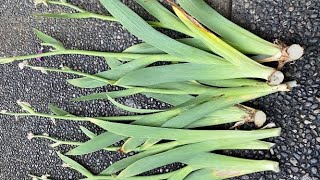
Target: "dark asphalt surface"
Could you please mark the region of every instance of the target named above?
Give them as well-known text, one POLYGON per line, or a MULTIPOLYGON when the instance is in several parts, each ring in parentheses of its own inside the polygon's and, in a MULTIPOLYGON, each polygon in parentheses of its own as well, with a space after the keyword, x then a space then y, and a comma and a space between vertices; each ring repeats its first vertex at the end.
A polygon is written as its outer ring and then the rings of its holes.
MULTIPOLYGON (((287 80, 297 80, 302 86, 291 92, 275 94, 247 103, 266 112, 269 120, 284 128, 281 137, 274 140, 277 144, 270 152, 258 151, 224 152, 241 157, 260 159, 266 158, 279 161, 281 165, 281 173, 267 172, 244 176, 236 179, 299 179, 307 180, 320 178, 320 93, 319 89, 320 81, 319 53, 320 2, 316 0, 306 1, 275 0, 271 1, 261 0, 251 1, 247 0, 233 1, 233 6, 231 14, 232 20, 263 37, 271 41, 278 38, 289 44, 298 43, 306 47, 306 56, 294 64, 287 65, 284 70, 287 80)), ((49 10, 45 6, 35 8, 31 0, 22 1, 18 0, 2 0, 0 7, 0 56, 10 56, 35 53, 41 46, 32 32, 33 26, 61 40, 66 47, 82 49, 105 51, 120 51, 139 41, 116 23, 110 23, 92 19, 88 20, 61 20, 34 18, 31 14, 49 10)), ((80 175, 74 171, 61 167, 62 163, 52 149, 48 147, 50 141, 35 139, 30 141, 26 138, 28 131, 37 134, 47 133, 55 137, 71 140, 87 140, 77 125, 83 124, 98 134, 102 131, 85 123, 58 121, 54 123, 46 119, 38 118, 23 118, 17 119, 7 116, 0 116, 0 179, 27 179, 27 173, 38 175, 50 174, 53 179, 76 179, 80 175)), ((0 109, 15 111, 21 110, 15 103, 19 99, 30 103, 39 111, 48 113, 47 104, 52 103, 56 104, 72 113, 90 116, 115 115, 123 115, 127 113, 115 108, 106 101, 98 101, 83 103, 77 103, 67 102, 70 98, 89 93, 116 90, 116 88, 108 86, 96 89, 81 89, 70 86, 65 82, 65 78, 73 78, 74 76, 57 73, 44 74, 26 69, 20 70, 16 63, 0 66, 0 109)), ((53 67, 57 67, 62 63, 72 68, 92 73, 98 72, 106 69, 103 59, 83 56, 58 56, 47 58, 42 62, 31 60, 31 64, 53 67)), ((103 151, 74 158, 96 173, 126 155, 122 154, 103 151)), ((160 108, 166 105, 140 95, 120 99, 122 103, 133 106, 140 107, 160 108)), ((100 5, 94 0, 76 2, 83 7, 102 13, 106 13, 100 5)), ((143 16, 147 18, 147 13, 129 0, 124 1, 143 16)), ((166 172, 178 167, 176 165, 170 165, 155 171, 159 172, 166 172)), ((64 147, 57 148, 64 153, 71 147, 64 147)), ((62 9, 52 6, 50 11, 62 11, 62 9)))

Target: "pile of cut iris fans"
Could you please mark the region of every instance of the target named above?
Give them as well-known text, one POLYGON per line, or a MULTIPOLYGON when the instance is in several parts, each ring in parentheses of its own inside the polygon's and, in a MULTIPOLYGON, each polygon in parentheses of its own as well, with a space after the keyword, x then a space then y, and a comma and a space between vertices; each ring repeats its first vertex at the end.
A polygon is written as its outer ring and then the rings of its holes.
MULTIPOLYGON (((158 21, 145 21, 119 0, 99 0, 112 16, 108 16, 90 12, 64 0, 35 0, 36 4, 63 6, 73 9, 72 13, 48 14, 39 14, 35 16, 54 18, 72 18, 76 19, 95 18, 107 21, 117 21, 132 34, 144 41, 121 52, 102 52, 74 49, 66 49, 61 42, 38 30, 33 29, 43 45, 52 48, 49 52, 0 59, 1 64, 20 61, 19 68, 29 68, 46 73, 60 72, 78 75, 79 78, 66 80, 69 84, 81 88, 94 88, 110 85, 122 87, 123 90, 91 94, 72 99, 72 101, 89 101, 99 99, 107 100, 117 107, 135 114, 131 116, 91 117, 75 116, 54 105, 49 105, 52 114, 38 112, 27 102, 18 102, 24 112, 9 112, 2 109, 1 114, 16 116, 36 116, 71 121, 88 121, 102 128, 106 131, 98 136, 81 125, 81 129, 91 140, 81 142, 59 140, 46 134, 42 135, 29 134, 28 138, 44 138, 53 141, 52 148, 62 145, 71 145, 75 148, 64 154, 56 152, 66 165, 82 174, 85 179, 153 180, 160 179, 180 180, 201 179, 224 179, 262 171, 279 171, 278 162, 266 160, 252 160, 217 154, 216 150, 269 150, 274 144, 262 139, 279 136, 281 131, 272 123, 266 124, 266 114, 259 110, 242 105, 240 103, 281 91, 289 91, 297 85, 295 81, 283 82, 284 76, 280 69, 288 62, 299 59, 303 54, 303 48, 296 44, 288 46, 279 41, 271 43, 249 32, 220 15, 203 0, 189 0, 165 1, 172 7, 173 13, 156 0, 134 0, 158 21), (62 65, 55 68, 39 67, 28 63, 28 59, 67 54, 75 54, 102 57, 110 69, 96 74, 90 74, 74 70, 62 65), (70 157, 95 152, 102 149, 108 151, 135 152, 135 154, 114 163, 98 174, 93 174, 70 157), (117 102, 117 98, 133 95, 140 93, 171 105, 169 109, 145 109, 129 107, 117 102), (183 163, 182 168, 168 173, 148 176, 142 174, 156 168, 176 162, 183 163), (159 27, 185 34, 187 38, 173 39, 158 31, 159 27), (255 123, 256 130, 235 130, 247 123, 255 123), (229 129, 212 130, 212 126, 232 123, 229 129), (278 67, 274 68, 263 65, 264 62, 278 62, 278 67), (153 63, 166 61, 166 65, 152 66, 153 63), (120 141, 124 142, 119 148, 113 145, 120 141)), ((34 179, 49 179, 48 175, 39 176, 29 175, 34 179)))

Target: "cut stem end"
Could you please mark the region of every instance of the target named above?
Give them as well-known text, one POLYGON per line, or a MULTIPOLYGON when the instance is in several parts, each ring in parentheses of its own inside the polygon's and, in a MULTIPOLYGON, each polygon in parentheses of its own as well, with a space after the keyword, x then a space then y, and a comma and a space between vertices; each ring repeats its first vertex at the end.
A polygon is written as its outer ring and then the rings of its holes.
POLYGON ((279 162, 278 164, 278 162, 274 162, 273 165, 272 171, 276 172, 280 172, 279 162))
POLYGON ((280 71, 276 71, 270 75, 268 80, 268 84, 273 86, 278 85, 282 83, 284 79, 284 74, 280 71))
POLYGON ((262 111, 259 110, 255 112, 254 119, 254 124, 258 127, 262 127, 265 123, 267 118, 266 114, 262 111))
POLYGON ((294 44, 290 46, 289 46, 287 50, 288 55, 290 59, 291 60, 293 61, 298 59, 302 57, 304 53, 304 48, 302 47, 298 44, 294 44))
POLYGON ((285 84, 287 85, 289 89, 292 89, 299 86, 300 85, 296 82, 298 81, 290 81, 285 84))

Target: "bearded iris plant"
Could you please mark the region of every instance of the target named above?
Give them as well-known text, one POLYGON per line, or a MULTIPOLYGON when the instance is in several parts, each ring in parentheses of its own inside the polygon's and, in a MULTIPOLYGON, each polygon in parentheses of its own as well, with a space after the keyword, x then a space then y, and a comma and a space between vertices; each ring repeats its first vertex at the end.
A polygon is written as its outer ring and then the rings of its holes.
MULTIPOLYGON (((280 128, 275 128, 269 124, 264 127, 267 118, 264 112, 239 104, 247 101, 274 93, 288 91, 297 86, 295 81, 283 83, 284 75, 280 70, 285 63, 299 59, 303 54, 303 48, 296 44, 288 46, 279 41, 274 44, 260 38, 230 21, 219 14, 202 0, 196 1, 178 0, 176 4, 171 1, 167 1, 173 9, 174 14, 156 0, 134 0, 158 20, 156 21, 146 21, 118 0, 100 0, 101 4, 106 8, 111 15, 104 15, 91 12, 63 0, 37 0, 35 4, 66 6, 76 12, 55 14, 49 13, 35 15, 43 17, 84 19, 89 18, 119 22, 131 33, 144 42, 128 48, 122 52, 106 52, 66 49, 61 42, 38 30, 34 29, 35 34, 44 42, 40 45, 52 47, 49 53, 40 51, 36 54, 4 58, 0 58, 0 64, 22 61, 19 65, 20 69, 26 67, 43 72, 59 72, 79 75, 79 78, 66 80, 69 84, 81 88, 94 88, 109 85, 121 86, 124 90, 91 94, 71 99, 73 101, 108 100, 116 107, 137 115, 106 117, 86 117, 76 116, 50 104, 51 115, 35 111, 29 103, 18 101, 24 112, 15 113, 2 110, 1 114, 18 117, 33 116, 72 121, 85 121, 90 122, 105 130, 102 134, 95 134, 84 127, 80 127, 81 131, 90 138, 84 142, 57 139, 46 134, 40 135, 28 134, 28 139, 40 138, 52 141, 51 148, 63 145, 70 145, 75 147, 64 155, 59 152, 57 154, 67 166, 79 172, 87 179, 111 179, 138 180, 161 179, 177 180, 190 179, 223 179, 263 171, 279 171, 278 162, 263 160, 251 160, 216 154, 216 150, 237 150, 252 149, 269 150, 274 144, 263 139, 280 136, 280 128), (29 64, 26 60, 34 58, 39 59, 44 57, 68 54, 75 54, 101 57, 106 59, 109 70, 94 74, 76 71, 62 65, 58 68, 41 67, 29 64), (116 162, 96 175, 91 172, 68 156, 88 154, 100 150, 130 152, 138 153, 116 162), (117 102, 116 98, 134 95, 140 93, 171 105, 166 109, 143 109, 130 107, 117 102), (183 168, 159 175, 143 176, 141 174, 156 168, 176 162, 184 164, 183 168), (165 28, 185 34, 188 38, 174 39, 160 32, 155 28, 165 28), (258 130, 231 130, 246 123, 254 123, 258 130), (229 130, 211 130, 210 126, 228 124, 232 123, 229 130), (278 67, 274 68, 259 64, 272 61, 279 61, 278 67), (168 65, 150 66, 159 61, 167 61, 168 65), (123 145, 113 145, 124 140, 123 145)), ((29 175, 35 179, 49 179, 47 175, 40 177, 29 175)))

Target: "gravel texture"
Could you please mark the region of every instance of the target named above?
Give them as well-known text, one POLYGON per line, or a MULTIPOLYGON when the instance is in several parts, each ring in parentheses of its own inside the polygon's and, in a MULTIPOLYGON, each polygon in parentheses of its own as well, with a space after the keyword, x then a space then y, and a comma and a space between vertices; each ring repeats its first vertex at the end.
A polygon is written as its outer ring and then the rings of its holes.
MULTIPOLYGON (((319 89, 320 83, 319 45, 320 5, 320 1, 311 1, 303 0, 299 1, 279 0, 268 1, 258 0, 254 1, 244 0, 240 1, 233 1, 232 20, 242 26, 264 38, 273 41, 278 38, 288 44, 299 43, 305 48, 305 56, 300 60, 293 64, 287 65, 283 70, 287 80, 297 80, 301 86, 290 93, 278 93, 258 100, 253 103, 255 106, 266 112, 269 117, 269 121, 272 121, 283 128, 281 137, 275 140, 277 146, 273 148, 273 152, 267 154, 258 152, 254 157, 261 158, 265 155, 268 158, 274 159, 279 161, 281 166, 281 172, 276 174, 268 172, 256 174, 262 176, 262 179, 320 179, 320 141, 319 143, 320 123, 320 93, 319 89)), ((242 179, 250 179, 251 176, 243 176, 242 179)))
MULTIPOLYGON (((264 172, 246 176, 237 179, 319 179, 320 169, 320 128, 320 109, 319 42, 320 4, 317 0, 307 1, 294 1, 284 0, 264 1, 260 0, 254 1, 233 1, 232 11, 224 15, 231 15, 233 21, 271 41, 278 38, 289 44, 294 43, 301 43, 306 49, 305 57, 294 64, 287 65, 284 71, 288 80, 296 79, 302 86, 289 93, 279 93, 247 103, 251 105, 267 112, 270 120, 283 128, 282 136, 274 140, 277 144, 270 153, 258 151, 225 152, 241 157, 261 159, 265 158, 279 161, 281 165, 281 173, 264 172)), ((32 28, 37 28, 53 36, 63 42, 66 47, 102 51, 120 51, 140 41, 116 23, 110 23, 92 19, 88 20, 61 20, 34 18, 32 14, 44 11, 60 12, 64 10, 55 6, 48 8, 41 6, 35 8, 31 0, 2 0, 0 7, 0 56, 10 56, 35 53, 41 46, 32 32, 32 28)), ((60 121, 51 121, 41 118, 21 118, 17 119, 7 116, 0 116, 0 179, 29 179, 25 176, 29 173, 37 175, 50 174, 53 179, 77 179, 80 175, 74 171, 61 167, 62 163, 53 150, 48 147, 49 141, 35 139, 30 141, 26 138, 28 131, 36 134, 47 133, 57 138, 72 140, 87 140, 79 128, 79 124, 87 127, 97 133, 102 131, 91 124, 60 121)), ((117 88, 109 86, 95 89, 80 89, 68 85, 64 79, 76 77, 59 73, 42 74, 28 69, 20 70, 16 63, 0 66, 0 98, 0 108, 12 111, 21 111, 15 102, 19 99, 30 103, 39 111, 48 113, 47 104, 51 103, 56 104, 74 114, 93 116, 126 115, 124 111, 114 108, 108 101, 98 101, 82 103, 74 103, 67 101, 71 98, 94 92, 111 91, 117 88)), ((80 56, 60 56, 46 58, 42 63, 32 59, 31 64, 43 66, 58 67, 61 63, 75 69, 92 73, 98 72, 106 69, 103 59, 99 58, 80 56)), ((93 172, 97 173, 112 163, 126 156, 122 154, 102 151, 74 158, 93 172)), ((121 103, 142 108, 161 108, 166 105, 139 95, 120 99, 121 103)), ((106 13, 100 5, 93 0, 73 0, 81 6, 99 13, 106 13)), ((148 14, 130 0, 123 1, 145 18, 148 14)), ((156 170, 157 173, 167 172, 180 166, 175 164, 156 170)), ((71 148, 63 146, 57 149, 63 153, 71 148)), ((171 36, 177 37, 179 35, 170 33, 171 36)))

